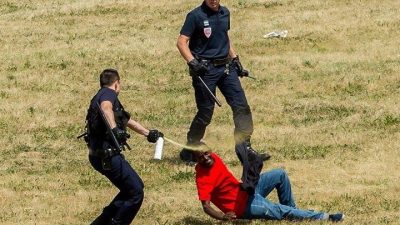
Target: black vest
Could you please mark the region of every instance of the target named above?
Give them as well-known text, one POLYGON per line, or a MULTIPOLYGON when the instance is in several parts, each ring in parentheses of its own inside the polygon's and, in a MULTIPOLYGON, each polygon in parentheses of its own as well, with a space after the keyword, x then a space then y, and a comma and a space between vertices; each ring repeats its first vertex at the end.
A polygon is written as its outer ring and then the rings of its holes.
MULTIPOLYGON (((115 148, 114 144, 108 131, 105 122, 102 117, 101 112, 99 107, 100 103, 100 98, 104 93, 105 88, 101 88, 98 92, 92 99, 89 107, 87 111, 86 121, 86 125, 89 139, 89 144, 90 148, 95 149, 102 149, 115 148)), ((118 128, 126 130, 127 124, 130 118, 130 114, 124 110, 124 109, 117 97, 114 102, 112 102, 115 121, 118 128)))

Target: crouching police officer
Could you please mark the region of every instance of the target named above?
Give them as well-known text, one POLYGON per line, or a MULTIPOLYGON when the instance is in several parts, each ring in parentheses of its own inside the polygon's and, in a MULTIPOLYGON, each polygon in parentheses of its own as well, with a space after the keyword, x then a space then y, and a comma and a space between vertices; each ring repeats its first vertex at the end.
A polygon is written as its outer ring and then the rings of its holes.
POLYGON ((129 225, 135 217, 141 206, 144 195, 143 191, 144 185, 141 179, 121 153, 125 146, 130 147, 126 144, 126 140, 130 137, 125 128, 128 127, 136 132, 145 136, 149 142, 155 143, 163 134, 156 130, 148 130, 139 123, 130 118, 130 115, 124 109, 118 98, 121 86, 118 71, 113 69, 106 69, 100 75, 100 84, 101 88, 91 101, 87 116, 87 135, 85 138, 88 144, 89 150, 89 160, 93 168, 109 179, 120 191, 111 202, 95 220, 90 225, 129 225))
MULTIPOLYGON (((219 0, 204 0, 202 4, 188 13, 185 21, 181 29, 177 42, 177 47, 189 66, 189 71, 192 78, 192 85, 194 89, 197 109, 198 110, 190 126, 187 136, 188 145, 201 145, 201 140, 205 133, 206 128, 211 121, 215 104, 214 99, 211 97, 206 88, 208 87, 214 95, 218 86, 232 110, 235 128, 234 133, 236 148, 236 153, 241 161, 238 146, 245 144, 250 158, 261 158, 263 161, 269 159, 270 155, 266 153, 260 155, 251 147, 250 138, 253 132, 253 123, 251 111, 246 98, 245 93, 241 85, 239 78, 249 76, 248 71, 243 68, 229 38, 228 33, 230 26, 230 11, 225 7, 220 5, 219 0), (207 87, 201 82, 203 80, 207 87)), ((183 149, 180 155, 183 160, 187 161, 190 157, 186 149, 183 149)))

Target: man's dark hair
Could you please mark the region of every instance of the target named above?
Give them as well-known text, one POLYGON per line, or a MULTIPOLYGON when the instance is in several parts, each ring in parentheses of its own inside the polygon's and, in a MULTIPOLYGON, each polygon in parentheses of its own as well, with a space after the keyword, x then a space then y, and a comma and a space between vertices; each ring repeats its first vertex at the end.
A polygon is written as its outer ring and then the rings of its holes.
POLYGON ((184 148, 180 153, 180 159, 186 162, 187 163, 196 163, 196 158, 195 160, 194 152, 188 149, 186 149, 184 148))
POLYGON ((113 69, 105 69, 100 75, 100 87, 109 86, 115 82, 115 81, 120 80, 120 78, 117 70, 113 69))

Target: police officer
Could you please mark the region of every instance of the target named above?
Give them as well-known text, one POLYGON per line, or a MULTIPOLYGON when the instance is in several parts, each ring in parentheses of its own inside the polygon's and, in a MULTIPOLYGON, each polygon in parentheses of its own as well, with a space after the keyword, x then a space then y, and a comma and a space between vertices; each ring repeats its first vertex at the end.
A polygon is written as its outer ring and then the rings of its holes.
MULTIPOLYGON (((199 78, 202 78, 207 86, 215 95, 216 87, 219 88, 233 112, 233 118, 235 127, 234 134, 236 145, 246 144, 249 153, 265 160, 271 157, 267 154, 259 154, 252 149, 250 142, 250 138, 253 131, 253 124, 251 111, 240 83, 239 77, 248 76, 248 71, 244 70, 235 51, 232 46, 228 34, 230 27, 230 11, 225 7, 220 5, 219 0, 204 0, 203 4, 189 12, 180 32, 177 42, 177 46, 182 56, 187 62, 192 80, 192 85, 194 89, 197 109, 197 113, 194 118, 187 134, 187 139, 188 145, 198 146, 202 144, 201 140, 204 136, 207 125, 211 122, 215 104, 213 99, 199 78)), ((180 155, 182 160, 190 161, 190 155, 183 149, 180 155)))
POLYGON ((138 133, 146 136, 149 142, 155 143, 163 134, 156 130, 148 130, 139 123, 129 117, 131 116, 124 109, 118 98, 121 86, 118 71, 113 69, 106 69, 100 75, 100 84, 101 88, 91 101, 87 116, 87 134, 86 139, 89 149, 89 160, 93 168, 109 179, 120 191, 111 202, 95 220, 90 224, 95 225, 129 225, 135 217, 141 206, 143 199, 143 190, 144 186, 142 180, 121 153, 122 148, 127 145, 126 140, 130 137, 126 130, 126 126, 138 133))

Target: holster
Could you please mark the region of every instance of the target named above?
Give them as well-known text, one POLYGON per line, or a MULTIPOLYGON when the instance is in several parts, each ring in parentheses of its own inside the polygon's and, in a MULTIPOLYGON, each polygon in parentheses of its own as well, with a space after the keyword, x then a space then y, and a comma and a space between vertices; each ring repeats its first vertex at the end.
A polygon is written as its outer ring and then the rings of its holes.
POLYGON ((116 155, 120 154, 120 152, 119 150, 108 148, 110 149, 101 149, 93 150, 89 148, 89 155, 93 156, 98 157, 102 160, 102 166, 104 170, 111 170, 112 165, 111 164, 111 160, 114 155, 116 155))

